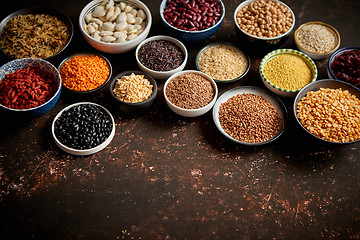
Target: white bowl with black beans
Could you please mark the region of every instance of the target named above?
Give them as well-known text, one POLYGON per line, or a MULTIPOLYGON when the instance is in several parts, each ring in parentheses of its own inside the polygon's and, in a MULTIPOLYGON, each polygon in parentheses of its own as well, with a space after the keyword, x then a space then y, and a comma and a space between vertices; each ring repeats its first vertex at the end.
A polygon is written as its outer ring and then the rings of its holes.
POLYGON ((164 85, 163 89, 165 100, 170 109, 177 114, 186 117, 197 117, 202 115, 208 112, 212 108, 216 101, 218 94, 218 89, 216 84, 214 80, 206 74, 199 71, 191 70, 185 70, 177 73, 168 78, 164 85))

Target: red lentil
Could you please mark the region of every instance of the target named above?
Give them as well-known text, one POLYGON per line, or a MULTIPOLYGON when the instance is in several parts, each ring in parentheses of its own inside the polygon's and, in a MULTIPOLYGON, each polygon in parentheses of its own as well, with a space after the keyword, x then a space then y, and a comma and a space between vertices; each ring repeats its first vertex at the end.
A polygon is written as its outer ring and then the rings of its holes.
POLYGON ((77 91, 87 91, 95 89, 100 86, 106 81, 109 76, 110 72, 110 68, 107 62, 102 58, 98 56, 94 55, 90 55, 86 56, 76 56, 72 58, 68 61, 63 64, 60 70, 61 77, 64 85, 66 88, 77 91))
POLYGON ((56 91, 57 87, 55 81, 52 77, 50 73, 45 72, 38 68, 30 66, 26 67, 28 68, 20 69, 10 74, 7 74, 4 79, 0 83, 0 103, 5 106, 9 108, 16 109, 27 109, 39 106, 45 103, 53 96, 56 91))

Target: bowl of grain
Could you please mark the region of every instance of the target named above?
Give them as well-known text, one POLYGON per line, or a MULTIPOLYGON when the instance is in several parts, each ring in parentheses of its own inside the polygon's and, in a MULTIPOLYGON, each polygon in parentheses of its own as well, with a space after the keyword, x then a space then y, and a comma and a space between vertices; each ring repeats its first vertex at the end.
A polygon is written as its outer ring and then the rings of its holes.
POLYGON ((204 73, 199 71, 191 70, 187 70, 175 74, 168 78, 164 85, 164 88, 163 88, 165 100, 170 109, 177 114, 186 117, 196 117, 204 114, 210 110, 213 106, 217 98, 218 93, 218 89, 216 83, 211 77, 204 73))
POLYGON ((225 42, 219 43, 212 43, 206 46, 199 51, 196 57, 195 63, 198 70, 205 73, 211 77, 218 83, 223 83, 236 81, 241 79, 246 75, 250 68, 250 57, 246 54, 239 48, 233 44, 225 42))
POLYGON ((316 21, 311 21, 301 25, 295 30, 294 37, 295 42, 298 49, 303 52, 309 56, 313 59, 321 59, 328 58, 335 51, 339 48, 341 39, 338 31, 332 26, 328 24, 322 22, 316 21))
POLYGON ((153 77, 143 72, 134 70, 130 70, 121 73, 113 77, 109 87, 110 93, 114 102, 115 102, 117 109, 121 112, 128 115, 132 115, 144 113, 150 108, 156 98, 158 90, 157 84, 153 77))
POLYGON ((283 133, 287 119, 287 111, 285 106, 278 97, 269 91, 253 86, 241 86, 229 90, 221 95, 216 102, 212 111, 214 123, 218 129, 224 136, 233 141, 244 145, 255 146, 266 144, 276 140, 283 133))
POLYGON ((309 83, 316 81, 318 73, 316 65, 310 57, 299 51, 291 49, 279 49, 271 52, 264 56, 260 63, 259 71, 262 81, 267 88, 282 97, 295 97, 300 90, 309 83))
POLYGON ((360 142, 360 115, 359 111, 360 107, 360 90, 348 83, 332 79, 322 79, 308 85, 299 92, 294 101, 293 112, 298 123, 306 132, 317 139, 325 142, 339 144, 360 142))
POLYGON ((295 25, 295 15, 289 6, 282 2, 277 0, 270 0, 266 1, 260 0, 246 0, 239 4, 236 8, 234 12, 233 18, 237 32, 241 38, 245 40, 246 43, 256 51, 261 51, 265 49, 273 49, 277 48, 286 41, 295 25))

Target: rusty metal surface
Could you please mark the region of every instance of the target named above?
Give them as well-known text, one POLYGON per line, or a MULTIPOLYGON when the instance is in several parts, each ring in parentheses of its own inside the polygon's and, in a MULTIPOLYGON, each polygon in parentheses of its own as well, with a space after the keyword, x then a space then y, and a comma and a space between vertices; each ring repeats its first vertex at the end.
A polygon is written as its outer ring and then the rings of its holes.
MULTIPOLYGON (((127 117, 117 111, 106 88, 93 97, 81 99, 63 92, 59 101, 53 109, 44 116, 28 119, 21 118, 1 112, 0 135, 0 184, 1 238, 18 239, 360 239, 360 143, 339 146, 320 142, 304 133, 292 116, 292 99, 282 99, 288 108, 289 118, 284 134, 273 143, 259 147, 248 147, 232 143, 219 133, 212 120, 211 112, 192 120, 177 116, 166 106, 162 92, 164 81, 158 81, 159 95, 149 112, 139 116, 127 117), (50 125, 55 115, 68 104, 83 100, 93 101, 103 105, 112 112, 116 123, 116 134, 110 145, 100 152, 90 156, 78 157, 67 154, 58 149, 51 137, 50 125)), ((296 27, 307 21, 318 20, 331 24, 338 29, 342 37, 341 47, 359 45, 360 2, 333 0, 304 1, 286 0, 296 15, 296 27)), ((28 6, 40 6, 56 8, 70 17, 75 27, 73 41, 65 51, 51 61, 56 66, 67 56, 76 52, 93 50, 80 35, 77 17, 87 1, 38 1, 10 1, 6 8, 1 8, 1 19, 17 9, 28 6)), ((195 55, 205 44, 217 41, 238 42, 232 17, 235 8, 241 1, 224 1, 226 8, 226 18, 215 36, 200 43, 186 44, 190 55, 186 69, 195 69, 195 55)), ((257 70, 262 56, 251 56, 252 64, 249 74, 241 81, 228 84, 219 84, 220 94, 229 89, 241 85, 253 85, 263 87, 257 70)), ((133 51, 119 55, 105 54, 114 66, 114 75, 120 72, 137 68, 133 51)), ((152 11, 153 23, 150 35, 166 34, 159 17, 160 1, 144 1, 152 11)), ((315 61, 319 69, 319 79, 327 78, 326 69, 327 60, 315 61)), ((282 47, 296 48, 292 35, 282 47)), ((2 57, 1 65, 7 61, 2 57)))

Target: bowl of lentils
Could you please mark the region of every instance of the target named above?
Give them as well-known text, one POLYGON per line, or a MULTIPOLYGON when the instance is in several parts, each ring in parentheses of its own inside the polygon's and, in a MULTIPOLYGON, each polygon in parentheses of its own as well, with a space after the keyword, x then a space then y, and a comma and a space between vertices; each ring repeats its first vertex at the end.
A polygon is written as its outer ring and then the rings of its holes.
POLYGON ((345 144, 359 142, 360 140, 360 90, 348 83, 339 80, 331 79, 322 79, 308 85, 299 92, 294 101, 293 109, 295 117, 299 125, 308 133, 312 136, 321 141, 336 144, 345 144))
POLYGON ((340 49, 333 53, 329 59, 327 68, 328 78, 340 80, 351 84, 356 87, 360 89, 360 47, 347 47, 340 49))
POLYGON ((221 0, 163 0, 160 5, 160 16, 164 26, 169 33, 182 41, 191 42, 195 42, 207 39, 217 31, 224 19, 225 15, 225 6, 221 0))
POLYGON ((168 36, 158 35, 146 39, 137 46, 135 53, 137 64, 142 71, 148 74, 157 79, 166 79, 172 75, 183 70, 186 65, 188 57, 188 53, 186 48, 184 44, 180 41, 172 37, 168 36))
POLYGON ((233 17, 237 32, 241 38, 251 46, 258 51, 265 49, 273 49, 277 48, 286 41, 295 25, 295 16, 291 8, 282 2, 277 0, 246 0, 239 4, 235 9, 233 17))
POLYGON ((295 42, 298 49, 306 54, 315 60, 327 58, 334 52, 339 48, 341 39, 338 31, 332 26, 328 24, 322 22, 316 21, 311 21, 301 25, 295 30, 294 37, 295 42))
POLYGON ((287 111, 285 105, 274 94, 267 90, 252 86, 243 86, 231 89, 221 95, 216 102, 213 108, 213 119, 216 126, 223 135, 234 142, 250 146, 256 146, 269 143, 277 139, 283 133, 287 119, 287 111))
POLYGON ((171 110, 179 115, 186 117, 196 117, 204 114, 208 112, 213 106, 217 98, 218 93, 218 89, 216 84, 214 80, 206 74, 199 71, 191 70, 187 70, 185 71, 179 72, 169 77, 165 83, 163 88, 165 100, 167 104, 171 110))
POLYGON ((260 63, 259 71, 262 81, 267 88, 282 97, 295 97, 298 92, 305 86, 310 83, 316 81, 318 73, 316 65, 310 57, 299 51, 291 49, 279 49, 271 52, 264 56, 260 63))
POLYGON ((99 104, 88 102, 79 102, 66 107, 57 114, 52 123, 52 136, 57 146, 62 150, 68 153, 81 156, 93 154, 102 150, 111 142, 115 134, 115 122, 110 112, 105 108, 99 104))

